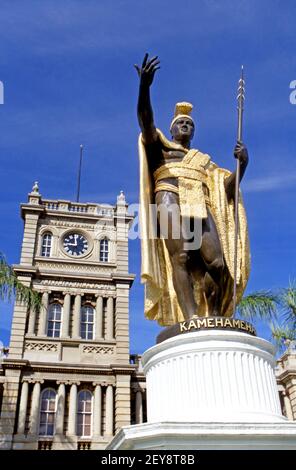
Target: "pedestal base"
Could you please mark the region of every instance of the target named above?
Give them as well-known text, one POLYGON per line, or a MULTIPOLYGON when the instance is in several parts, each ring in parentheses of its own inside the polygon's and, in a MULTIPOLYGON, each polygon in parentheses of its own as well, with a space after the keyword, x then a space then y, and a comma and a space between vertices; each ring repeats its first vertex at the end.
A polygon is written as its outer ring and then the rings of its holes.
POLYGON ((207 330, 184 334, 170 338, 146 351, 141 359, 147 383, 147 409, 148 423, 139 425, 125 427, 116 435, 107 448, 117 450, 156 450, 160 449, 173 450, 183 449, 194 450, 218 449, 225 450, 281 450, 296 449, 296 422, 290 422, 282 415, 277 387, 273 369, 274 365, 273 346, 266 340, 236 331, 207 330))
POLYGON ((266 340, 235 331, 208 330, 184 334, 168 339, 146 351, 143 355, 142 362, 147 384, 147 422, 156 422, 223 422, 280 422, 284 420, 281 411, 278 391, 273 369, 275 363, 273 353, 273 346, 266 340))
POLYGON ((296 450, 296 423, 289 422, 275 423, 195 423, 168 422, 164 423, 149 423, 138 425, 124 427, 115 437, 105 450, 296 450))

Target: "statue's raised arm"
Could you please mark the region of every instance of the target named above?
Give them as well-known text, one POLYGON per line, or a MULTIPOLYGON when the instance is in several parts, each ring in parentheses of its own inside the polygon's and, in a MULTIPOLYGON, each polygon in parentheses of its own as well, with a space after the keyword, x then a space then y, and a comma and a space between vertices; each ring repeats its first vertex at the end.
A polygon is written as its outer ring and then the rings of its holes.
POLYGON ((157 135, 153 117, 153 112, 151 104, 150 95, 150 87, 153 82, 154 77, 155 73, 159 68, 160 61, 159 61, 157 55, 149 60, 148 54, 146 53, 141 67, 137 65, 134 65, 138 73, 140 81, 139 88, 139 92, 137 112, 139 124, 142 131, 143 141, 147 144, 154 143, 157 139, 157 135))

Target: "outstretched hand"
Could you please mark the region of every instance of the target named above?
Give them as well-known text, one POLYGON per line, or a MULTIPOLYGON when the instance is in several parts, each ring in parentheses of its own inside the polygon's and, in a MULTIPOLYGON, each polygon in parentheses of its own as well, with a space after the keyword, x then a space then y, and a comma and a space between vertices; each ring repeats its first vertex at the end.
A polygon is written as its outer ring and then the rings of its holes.
POLYGON ((148 53, 146 53, 141 67, 137 65, 135 65, 135 67, 137 71, 142 85, 150 87, 153 81, 156 70, 160 69, 159 63, 160 65, 160 61, 158 60, 158 56, 156 56, 150 59, 148 59, 148 53))
POLYGON ((234 150, 234 157, 240 161, 240 163, 246 166, 247 166, 249 160, 247 148, 245 146, 242 142, 238 140, 234 150))

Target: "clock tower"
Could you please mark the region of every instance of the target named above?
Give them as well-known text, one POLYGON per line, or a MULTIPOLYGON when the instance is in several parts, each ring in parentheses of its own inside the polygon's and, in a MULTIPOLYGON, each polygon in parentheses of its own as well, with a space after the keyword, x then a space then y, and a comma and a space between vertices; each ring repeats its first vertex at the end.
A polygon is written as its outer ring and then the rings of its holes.
POLYGON ((21 205, 21 211, 24 222, 24 233, 20 264, 13 267, 20 281, 33 287, 42 296, 42 305, 39 312, 28 309, 23 303, 15 302, 9 356, 3 362, 6 380, 2 403, 9 402, 10 408, 1 419, 6 449, 104 449, 113 436, 122 426, 130 424, 131 377, 136 367, 129 361, 129 293, 134 277, 128 270, 128 228, 134 218, 128 214, 124 193, 120 193, 114 206, 91 203, 80 203, 62 200, 43 199, 36 182, 26 204, 21 205))

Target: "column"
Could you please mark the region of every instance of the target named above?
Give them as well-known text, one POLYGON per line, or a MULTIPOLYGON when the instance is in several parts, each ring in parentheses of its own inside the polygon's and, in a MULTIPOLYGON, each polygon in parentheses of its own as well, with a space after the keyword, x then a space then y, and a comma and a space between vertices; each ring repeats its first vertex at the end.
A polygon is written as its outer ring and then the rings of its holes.
POLYGON ((36 310, 32 308, 31 307, 29 314, 28 332, 29 335, 34 335, 35 333, 36 315, 36 310))
POLYGON ((71 297, 69 293, 64 293, 63 315, 62 318, 62 332, 61 336, 64 338, 68 338, 69 336, 69 331, 70 315, 71 297))
POLYGON ((55 434, 63 434, 64 428, 64 421, 65 401, 65 384, 63 383, 59 383, 57 401, 56 422, 55 430, 55 434))
POLYGON ((102 296, 98 296, 96 302, 96 306, 95 325, 95 340, 99 340, 103 339, 103 298, 102 296))
POLYGON ((285 390, 280 393, 282 393, 285 409, 287 418, 290 420, 293 420, 293 413, 290 400, 285 390))
POLYGON ((76 430, 77 410, 77 385, 78 384, 74 383, 71 385, 70 392, 69 410, 68 423, 68 434, 71 435, 76 435, 76 430))
POLYGON ((74 309, 73 316, 74 314, 73 323, 73 332, 72 337, 75 338, 80 338, 80 329, 81 309, 81 294, 76 294, 75 297, 74 305, 74 309))
POLYGON ((102 426, 101 427, 102 417, 101 411, 102 409, 102 393, 101 386, 100 384, 96 384, 94 383, 95 388, 94 395, 94 399, 93 420, 93 436, 101 436, 101 432, 102 426))
POLYGON ((106 391, 106 435, 109 436, 113 435, 113 423, 114 419, 113 416, 114 412, 113 397, 113 387, 112 385, 108 385, 106 391))
POLYGON ((40 398, 40 394, 41 388, 40 382, 35 382, 32 395, 32 399, 30 417, 30 428, 29 433, 32 434, 36 435, 38 431, 39 417, 40 398))
POLYGON ((114 323, 113 304, 113 299, 112 297, 108 297, 107 302, 107 317, 106 336, 106 340, 110 340, 114 339, 114 323))
POLYGON ((20 434, 24 434, 25 428, 26 416, 27 412, 28 394, 29 385, 27 381, 22 383, 21 394, 20 403, 18 421, 18 427, 17 432, 20 434))
POLYGON ((40 309, 39 321, 38 332, 38 336, 43 336, 47 334, 47 316, 49 301, 49 292, 44 292, 42 295, 42 305, 40 309))
POLYGON ((136 393, 136 424, 140 424, 143 423, 143 404, 142 393, 139 389, 136 393))

